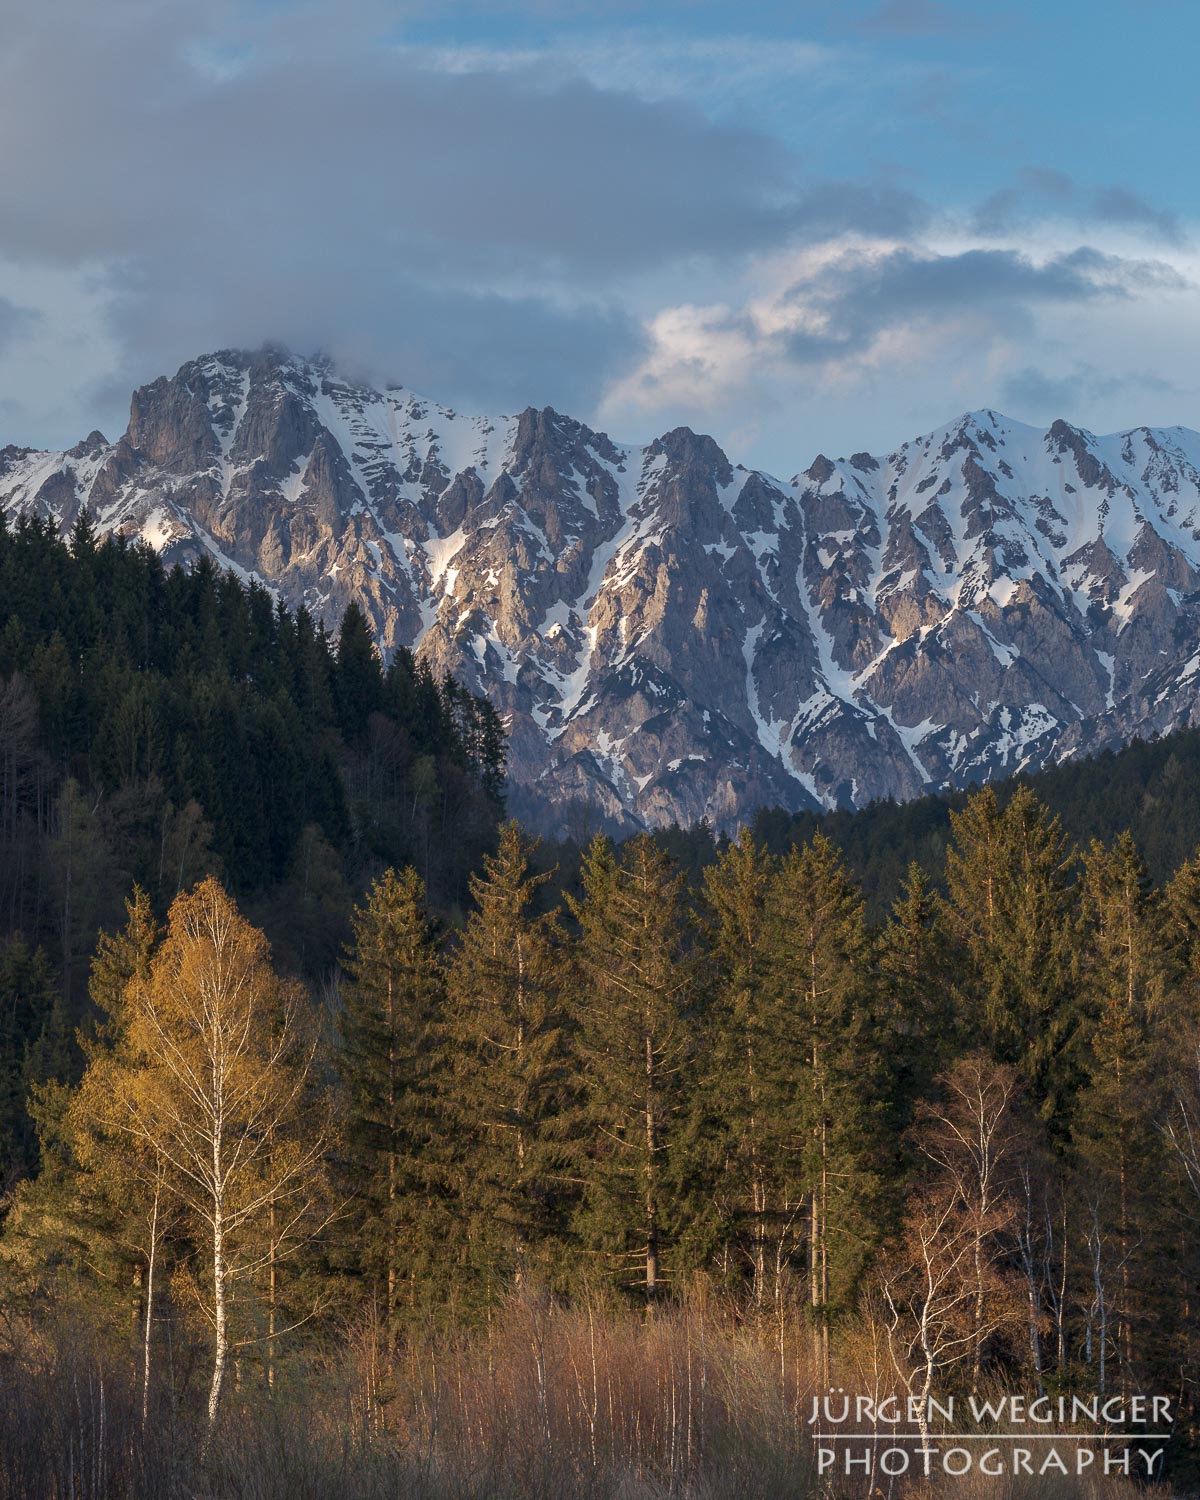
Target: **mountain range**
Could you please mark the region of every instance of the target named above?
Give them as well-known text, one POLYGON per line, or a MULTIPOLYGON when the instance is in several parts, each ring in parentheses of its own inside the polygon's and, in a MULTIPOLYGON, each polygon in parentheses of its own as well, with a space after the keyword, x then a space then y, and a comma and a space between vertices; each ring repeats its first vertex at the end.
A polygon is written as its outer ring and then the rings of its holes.
POLYGON ((491 699, 510 726, 510 807, 535 826, 558 831, 576 817, 617 832, 673 821, 733 827, 758 807, 858 806, 1032 769, 1200 719, 1200 433, 1176 426, 1098 436, 1059 419, 1044 431, 981 409, 883 455, 817 456, 787 481, 736 463, 710 438, 680 427, 643 446, 624 445, 549 407, 496 418, 463 415, 399 387, 376 388, 341 376, 331 362, 269 349, 208 355, 134 392, 128 430, 113 443, 97 431, 66 452, 0 448, 0 510, 49 518, 66 531, 86 505, 101 531, 141 536, 171 562, 210 558, 335 626, 351 599, 363 606, 384 656, 404 645, 491 699))

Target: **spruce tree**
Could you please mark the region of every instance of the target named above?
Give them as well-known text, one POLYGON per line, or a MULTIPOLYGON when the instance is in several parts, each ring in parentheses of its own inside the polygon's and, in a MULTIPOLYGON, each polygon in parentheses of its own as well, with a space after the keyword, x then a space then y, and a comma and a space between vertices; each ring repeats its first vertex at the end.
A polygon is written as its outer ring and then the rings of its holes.
POLYGON ((131 984, 144 983, 148 979, 150 959, 161 934, 146 891, 136 884, 126 903, 126 925, 114 933, 101 932, 92 962, 88 993, 102 1019, 97 1029, 100 1039, 112 1043, 122 1034, 131 984))
POLYGON ((1179 992, 1178 1001, 1185 1003, 1191 1018, 1200 1018, 1200 853, 1181 864, 1165 887, 1163 894, 1163 935, 1175 982, 1179 992))
POLYGON ((37 1168, 37 1134, 26 1104, 31 1084, 55 1075, 55 1062, 67 1068, 70 1058, 56 1057, 49 1068, 39 1042, 44 1036, 52 1044, 61 1041, 65 1023, 61 1009, 61 994, 44 951, 32 949, 18 933, 0 947, 0 1193, 5 1193, 37 1168))
POLYGON ((815 1351, 821 1371, 828 1373, 830 1322, 847 1305, 870 1246, 882 1128, 882 1073, 868 941, 862 899, 835 846, 819 834, 811 843, 784 858, 772 887, 767 910, 773 1045, 770 1060, 774 1098, 769 1111, 780 1127, 772 1168, 781 1183, 776 1196, 807 1237, 807 1281, 815 1351))
POLYGON ((1079 978, 1080 939, 1077 902, 1072 883, 1075 855, 1059 824, 1023 785, 1003 809, 991 787, 973 796, 961 812, 951 812, 954 841, 947 854, 947 926, 957 951, 960 979, 955 987, 962 1025, 969 1042, 985 1046, 995 1060, 1017 1066, 1031 1101, 1060 1138, 1068 1128, 1071 1103, 1080 1080, 1081 1002, 1079 978))
POLYGON ((889 1093, 896 1136, 911 1123, 914 1106, 929 1094, 935 1076, 948 1063, 962 1039, 957 1036, 952 989, 954 976, 951 950, 937 893, 921 867, 912 863, 888 919, 878 935, 876 957, 880 994, 880 1020, 888 1036, 889 1093))
POLYGON ((772 1172, 779 1100, 770 1061, 775 1039, 771 1000, 765 916, 776 863, 747 826, 704 872, 703 883, 713 1000, 706 1027, 707 1043, 703 1073, 723 1135, 718 1188, 725 1227, 749 1265, 755 1306, 763 1309, 776 1258, 771 1252, 772 1231, 783 1212, 776 1172, 772 1172))
POLYGON ((562 1001, 564 964, 559 952, 562 939, 555 915, 534 915, 537 892, 551 877, 532 873, 531 862, 538 842, 526 840, 515 821, 502 827, 497 853, 483 858, 483 874, 469 877, 473 906, 449 966, 447 1035, 454 1063, 448 1080, 450 1125, 460 1145, 460 1192, 473 1246, 520 1281, 531 1261, 551 1253, 551 1238, 558 1238, 569 1156, 566 1134, 573 1085, 562 1001))
POLYGON ((1093 1364, 1109 1384, 1114 1355, 1124 1389, 1141 1383, 1156 1373, 1146 1362, 1161 1345, 1162 1324, 1169 1315, 1172 1269, 1161 1257, 1170 1240, 1171 1182, 1167 1146, 1157 1122, 1167 1116, 1167 1057, 1175 1032, 1167 1014, 1168 971, 1162 907, 1131 835, 1124 833, 1111 848, 1094 841, 1086 854, 1083 893, 1087 921, 1085 987, 1091 1018, 1084 1085, 1079 1096, 1073 1140, 1079 1175, 1079 1204, 1084 1236, 1091 1241, 1092 1284, 1086 1288, 1088 1304, 1105 1303, 1103 1330, 1094 1329, 1093 1364), (1165 1050, 1157 1040, 1164 1023, 1170 1030, 1165 1050))
POLYGON ((439 1029, 444 991, 434 928, 425 906, 424 884, 413 870, 387 870, 371 887, 365 904, 353 913, 354 942, 345 962, 348 974, 339 1065, 344 1105, 343 1148, 347 1183, 354 1196, 347 1224, 356 1262, 393 1326, 403 1311, 438 1295, 438 1269, 446 1232, 443 1185, 437 1181, 434 1146, 439 1136, 436 1093, 441 1055, 439 1029))
MULTIPOLYGON (((7 1249, 34 1274, 86 1273, 95 1293, 98 1279, 141 1285, 147 1262, 145 1238, 141 1231, 143 1203, 142 1180, 125 1137, 107 1138, 83 1104, 84 1089, 53 1075, 32 1082, 27 1106, 37 1128, 39 1163, 38 1177, 23 1185, 6 1228, 7 1249)), ((128 1015, 126 998, 133 982, 147 978, 150 955, 158 934, 145 893, 136 887, 127 905, 127 925, 115 934, 102 933, 92 967, 89 991, 98 1016, 79 1036, 90 1074, 107 1073, 123 1056, 128 1015)))
POLYGON ((120 1263, 129 1267, 138 1301, 142 1335, 142 1389, 143 1423, 147 1416, 152 1380, 153 1331, 160 1286, 164 1281, 161 1255, 178 1210, 168 1183, 168 1164, 160 1149, 126 1132, 112 1114, 112 1103, 130 1083, 136 1063, 130 1045, 130 1023, 149 982, 153 955, 162 934, 145 891, 136 885, 126 904, 127 924, 115 934, 102 933, 93 959, 88 992, 101 1018, 92 1037, 83 1039, 89 1067, 66 1111, 75 1170, 74 1215, 85 1229, 100 1230, 120 1263))
POLYGON ((595 839, 583 864, 583 899, 567 898, 579 925, 578 1048, 584 1070, 592 1139, 583 1222, 594 1248, 614 1261, 620 1277, 654 1299, 670 1269, 671 1252, 686 1228, 686 1206, 678 1185, 687 1177, 677 1157, 677 1130, 690 1085, 688 1071, 694 1044, 692 1008, 695 998, 695 962, 688 949, 682 880, 649 835, 639 835, 626 844, 619 860, 607 838, 595 839))
POLYGON ((384 688, 383 669, 367 618, 358 604, 352 601, 347 608, 341 624, 337 650, 336 701, 342 731, 348 743, 357 747, 364 741, 370 715, 380 710, 383 704, 384 688))

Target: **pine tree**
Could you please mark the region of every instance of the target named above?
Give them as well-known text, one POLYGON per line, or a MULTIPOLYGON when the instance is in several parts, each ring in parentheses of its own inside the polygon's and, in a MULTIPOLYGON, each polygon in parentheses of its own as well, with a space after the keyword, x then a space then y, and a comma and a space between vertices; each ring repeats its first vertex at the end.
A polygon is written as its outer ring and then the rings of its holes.
POLYGON ((412 869, 389 870, 372 884, 366 902, 353 915, 354 942, 345 962, 348 975, 342 1024, 343 1045, 339 1063, 345 1112, 343 1143, 347 1180, 355 1196, 347 1219, 358 1263, 393 1327, 402 1310, 438 1297, 440 1260, 446 1245, 445 1184, 439 1181, 434 1149, 441 1133, 436 1104, 443 1053, 439 1032, 444 990, 433 926, 426 909, 423 883, 412 869))
POLYGON ((648 834, 629 841, 618 860, 608 839, 597 838, 590 847, 583 868, 583 899, 568 901, 581 929, 577 952, 582 973, 578 997, 578 1045, 584 1071, 595 1146, 586 1173, 585 1227, 594 1245, 616 1262, 618 1274, 654 1299, 668 1270, 671 1249, 685 1230, 686 1208, 676 1185, 685 1175, 673 1157, 679 1116, 686 1102, 693 1045, 694 961, 687 948, 682 880, 648 834))

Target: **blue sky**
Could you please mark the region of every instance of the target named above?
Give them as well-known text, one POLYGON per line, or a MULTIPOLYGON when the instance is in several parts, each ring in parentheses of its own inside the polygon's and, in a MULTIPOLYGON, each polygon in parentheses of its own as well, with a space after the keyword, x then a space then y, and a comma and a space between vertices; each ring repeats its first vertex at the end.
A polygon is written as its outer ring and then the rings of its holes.
POLYGON ((0 441, 69 445, 93 426, 122 430, 130 388, 210 348, 270 340, 331 351, 350 372, 401 382, 459 407, 500 412, 549 403, 636 441, 682 423, 713 432, 735 457, 789 476, 823 451, 883 450, 968 408, 991 406, 1043 425, 1059 415, 1101 431, 1141 423, 1200 425, 1195 82, 1200 11, 1181 0, 974 4, 953 0, 795 0, 790 4, 392 3, 356 0, 331 5, 174 0, 44 0, 0 20, 0 441))
MULTIPOLYGON (((1036 162, 1080 179, 1132 180, 1182 214, 1197 191, 1183 154, 1196 131, 1194 48, 1200 40, 1200 12, 1185 0, 1043 0, 1034 4, 953 0, 841 0, 841 4, 796 0, 789 4, 691 4, 444 7, 399 26, 397 34, 433 46, 476 48, 499 56, 524 49, 567 52, 601 46, 613 37, 645 38, 656 59, 675 48, 759 43, 759 72, 742 74, 742 87, 704 91, 700 70, 692 101, 715 118, 754 125, 777 137, 826 175, 852 177, 875 172, 900 172, 947 206, 970 201, 1036 162), (808 72, 789 62, 787 48, 799 46, 829 60, 808 72)), ((647 77, 629 80, 637 89, 653 89, 655 66, 647 65, 647 77)))

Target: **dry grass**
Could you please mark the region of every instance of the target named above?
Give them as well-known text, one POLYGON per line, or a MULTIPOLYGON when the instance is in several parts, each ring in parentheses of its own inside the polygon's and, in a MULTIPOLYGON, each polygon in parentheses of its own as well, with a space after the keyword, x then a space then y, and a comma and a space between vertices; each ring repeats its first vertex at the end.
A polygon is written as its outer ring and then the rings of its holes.
MULTIPOLYGON (((273 1395, 256 1368, 244 1363, 205 1463, 200 1458, 203 1369, 177 1346, 172 1381, 161 1384, 144 1432, 136 1370, 128 1351, 103 1350, 71 1326, 26 1333, 0 1362, 0 1500, 437 1500, 795 1500, 834 1493, 869 1500, 887 1493, 863 1478, 829 1485, 819 1479, 804 1422, 813 1392, 802 1325, 789 1319, 790 1337, 733 1319, 726 1307, 699 1304, 644 1317, 516 1299, 485 1329, 456 1335, 434 1330, 393 1347, 369 1321, 347 1331, 345 1338, 282 1369, 273 1395)), ((1115 1480, 986 1480, 978 1476, 919 1487, 963 1500, 1127 1500, 1131 1489, 1115 1480)), ((848 1388, 870 1374, 870 1350, 849 1350, 839 1378, 848 1388)))

